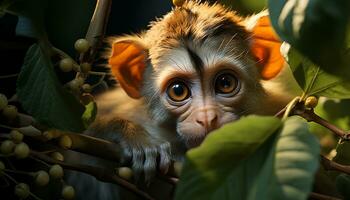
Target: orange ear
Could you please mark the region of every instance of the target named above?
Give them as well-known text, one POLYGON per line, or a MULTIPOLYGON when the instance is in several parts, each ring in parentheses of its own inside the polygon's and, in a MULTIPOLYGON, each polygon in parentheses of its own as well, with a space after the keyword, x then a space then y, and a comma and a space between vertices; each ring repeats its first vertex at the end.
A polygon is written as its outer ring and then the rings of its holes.
POLYGON ((261 75, 263 79, 270 79, 276 76, 284 66, 285 61, 283 57, 280 52, 281 41, 279 39, 277 35, 274 31, 270 23, 268 16, 264 16, 259 18, 254 27, 252 31, 253 33, 253 41, 251 49, 258 62, 261 67, 261 75))
POLYGON ((115 76, 119 83, 128 95, 133 98, 140 98, 141 96, 140 91, 143 79, 143 74, 145 69, 146 63, 146 53, 145 48, 133 41, 122 41, 113 43, 112 48, 112 53, 109 59, 109 65, 111 66, 111 70, 114 76, 115 76))

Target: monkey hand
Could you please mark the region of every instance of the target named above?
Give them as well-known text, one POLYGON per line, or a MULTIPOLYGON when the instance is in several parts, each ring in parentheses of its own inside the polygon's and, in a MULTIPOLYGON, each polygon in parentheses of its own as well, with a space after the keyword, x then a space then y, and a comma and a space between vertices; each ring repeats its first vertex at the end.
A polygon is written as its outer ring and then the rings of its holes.
POLYGON ((124 162, 131 161, 133 170, 136 178, 137 179, 141 178, 141 174, 144 174, 145 181, 149 183, 152 180, 158 168, 161 173, 167 173, 169 167, 171 163, 171 146, 169 142, 154 138, 145 131, 135 133, 135 137, 125 137, 120 141, 123 151, 123 158, 124 162))

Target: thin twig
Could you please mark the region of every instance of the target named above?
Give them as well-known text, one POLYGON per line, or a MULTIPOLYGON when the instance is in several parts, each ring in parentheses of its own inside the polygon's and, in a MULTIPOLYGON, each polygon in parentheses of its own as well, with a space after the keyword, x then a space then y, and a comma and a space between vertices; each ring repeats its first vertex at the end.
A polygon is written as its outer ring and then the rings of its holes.
POLYGON ((4 79, 16 77, 20 74, 18 73, 14 74, 4 75, 0 76, 0 79, 4 79))
POLYGON ((31 155, 35 157, 48 163, 61 165, 63 168, 77 171, 85 173, 93 176, 99 180, 104 182, 108 182, 117 184, 125 188, 141 197, 145 199, 152 200, 154 199, 151 196, 137 188, 135 185, 130 183, 119 177, 111 170, 106 169, 98 167, 88 166, 90 165, 72 164, 56 160, 44 154, 35 151, 31 151, 31 155))
POLYGON ((342 172, 347 174, 350 175, 350 166, 340 164, 330 160, 323 156, 321 156, 321 163, 326 170, 333 170, 342 172))
POLYGON ((322 194, 311 192, 309 196, 311 198, 317 200, 342 200, 342 199, 335 197, 322 194))

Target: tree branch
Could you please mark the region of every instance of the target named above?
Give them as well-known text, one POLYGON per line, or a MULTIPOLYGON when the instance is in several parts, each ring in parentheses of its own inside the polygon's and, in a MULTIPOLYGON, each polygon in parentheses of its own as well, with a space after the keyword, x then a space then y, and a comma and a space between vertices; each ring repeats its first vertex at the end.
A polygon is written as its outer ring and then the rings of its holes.
POLYGON ((330 160, 323 156, 321 156, 321 163, 326 170, 333 170, 342 172, 347 174, 350 175, 350 166, 340 164, 330 160))
POLYGON ((89 166, 90 165, 72 164, 56 160, 46 155, 32 150, 31 152, 31 156, 36 157, 36 158, 48 163, 53 164, 58 164, 62 166, 63 168, 67 169, 81 172, 92 175, 101 181, 106 182, 117 184, 125 188, 139 196, 145 199, 152 200, 154 200, 151 196, 137 188, 134 184, 132 184, 125 180, 117 176, 113 170, 109 170, 104 168, 89 166))
POLYGON ((319 200, 342 200, 342 199, 335 197, 322 194, 311 192, 313 193, 310 193, 309 197, 312 199, 319 200))

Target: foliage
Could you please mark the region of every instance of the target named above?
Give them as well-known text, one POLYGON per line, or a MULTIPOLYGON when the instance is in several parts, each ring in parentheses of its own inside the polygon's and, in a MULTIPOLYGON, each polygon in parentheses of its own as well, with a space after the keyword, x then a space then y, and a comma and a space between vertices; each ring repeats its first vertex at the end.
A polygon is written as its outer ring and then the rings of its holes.
POLYGON ((241 119, 237 122, 229 124, 211 134, 199 148, 189 151, 186 160, 180 183, 177 188, 176 199, 279 199, 305 199, 310 191, 312 184, 312 178, 318 166, 319 145, 314 136, 309 133, 306 122, 298 118, 289 118, 282 126, 281 121, 271 117, 258 117, 252 116, 241 119))

